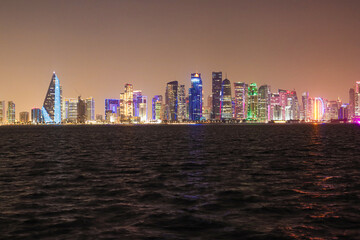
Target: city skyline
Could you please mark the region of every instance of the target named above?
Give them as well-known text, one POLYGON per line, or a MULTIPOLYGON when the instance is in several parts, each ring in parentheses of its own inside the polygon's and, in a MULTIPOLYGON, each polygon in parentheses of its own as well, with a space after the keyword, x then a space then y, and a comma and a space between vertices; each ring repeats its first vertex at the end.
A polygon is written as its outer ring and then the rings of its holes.
POLYGON ((360 8, 358 1, 337 1, 277 1, 273 2, 235 1, 185 1, 179 2, 157 1, 155 5, 145 1, 123 1, 119 3, 111 1, 105 1, 100 4, 95 1, 84 1, 70 2, 42 1, 22 2, 2 1, 0 6, 0 21, 4 23, 0 27, 2 34, 0 42, 3 47, 3 52, 0 57, 0 77, 2 85, 0 89, 0 100, 12 101, 16 103, 16 112, 29 111, 33 108, 42 106, 44 91, 48 86, 49 72, 56 71, 64 88, 63 97, 94 96, 96 114, 103 114, 104 98, 118 98, 125 83, 132 83, 135 90, 142 90, 144 95, 150 99, 156 95, 164 95, 164 86, 166 82, 177 81, 188 90, 190 86, 189 77, 191 73, 197 72, 201 73, 205 98, 211 93, 212 71, 222 71, 225 78, 233 82, 257 83, 258 87, 265 84, 271 85, 272 92, 281 89, 296 90, 299 95, 307 90, 312 95, 334 100, 340 97, 343 102, 348 102, 348 89, 354 87, 354 82, 359 81, 360 71, 358 64, 360 59, 359 34, 360 18, 357 13, 360 8))

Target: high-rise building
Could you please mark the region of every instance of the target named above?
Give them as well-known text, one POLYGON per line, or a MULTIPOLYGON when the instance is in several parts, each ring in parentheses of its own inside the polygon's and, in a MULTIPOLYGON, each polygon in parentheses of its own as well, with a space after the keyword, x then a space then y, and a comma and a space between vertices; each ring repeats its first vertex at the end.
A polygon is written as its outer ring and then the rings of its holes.
POLYGON ((221 96, 220 97, 222 86, 222 72, 212 72, 212 108, 211 119, 216 120, 220 120, 221 118, 221 112, 220 108, 221 96))
POLYGON ((354 103, 355 107, 355 117, 359 117, 360 115, 360 81, 358 81, 356 82, 355 95, 355 105, 354 103))
POLYGON ((42 122, 42 118, 41 109, 37 108, 33 108, 32 110, 31 108, 31 122, 35 124, 37 123, 41 123, 42 122))
POLYGON ((62 100, 62 89, 60 85, 60 82, 58 78, 54 72, 46 95, 42 109, 42 111, 43 119, 45 123, 51 123, 60 124, 62 120, 62 108, 61 104, 62 100))
POLYGON ((287 103, 285 107, 285 120, 300 120, 300 109, 296 91, 295 90, 293 91, 287 91, 287 103))
POLYGON ((286 109, 289 109, 287 108, 288 102, 288 95, 289 91, 281 89, 278 90, 280 99, 280 104, 282 112, 282 119, 280 120, 286 120, 286 109))
POLYGON ((143 122, 147 121, 148 118, 147 115, 148 117, 147 113, 148 115, 147 108, 147 96, 141 96, 139 97, 138 95, 137 99, 138 97, 137 103, 138 101, 139 107, 138 105, 139 113, 138 117, 140 117, 140 121, 143 122))
POLYGON ((5 122, 6 116, 5 117, 6 110, 5 101, 0 101, 0 124, 5 122))
POLYGON ((94 121, 95 119, 95 102, 93 97, 90 97, 85 99, 86 109, 86 120, 89 121, 94 121))
POLYGON ((171 81, 173 82, 168 82, 167 85, 165 95, 165 119, 169 121, 175 121, 179 118, 177 118, 178 112, 178 81, 171 81))
POLYGON ((330 101, 328 102, 327 119, 325 120, 338 120, 339 114, 338 110, 339 110, 338 106, 338 102, 336 101, 330 101))
POLYGON ((243 82, 236 82, 234 83, 235 101, 235 105, 234 109, 235 119, 237 120, 241 120, 241 121, 247 118, 247 101, 248 89, 248 85, 243 82))
POLYGON ((325 104, 323 99, 318 97, 316 97, 313 102, 313 120, 316 121, 322 121, 324 120, 325 110, 325 104))
POLYGON ((349 98, 348 115, 348 119, 352 120, 351 119, 355 116, 355 92, 354 88, 350 88, 349 93, 349 98))
POLYGON ((229 80, 228 79, 224 79, 222 82, 221 95, 220 93, 221 99, 220 104, 221 116, 221 120, 223 120, 227 121, 231 120, 233 116, 232 111, 232 103, 231 88, 231 84, 229 80))
POLYGON ((133 91, 133 101, 134 111, 134 115, 135 117, 139 117, 139 108, 140 102, 142 99, 142 91, 140 90, 137 90, 133 91))
POLYGON ((9 101, 8 103, 7 114, 7 122, 10 123, 15 123, 15 103, 13 101, 9 101))
POLYGON ((278 121, 282 119, 281 113, 282 115, 282 110, 280 104, 280 97, 279 93, 271 93, 270 102, 270 120, 278 121))
POLYGON ((106 113, 109 111, 111 111, 111 113, 117 114, 118 108, 120 105, 120 100, 118 99, 105 99, 105 116, 105 120, 109 120, 106 117, 108 115, 110 115, 106 113))
POLYGON ((127 119, 131 119, 134 115, 134 111, 133 94, 133 88, 132 84, 125 84, 124 99, 125 106, 124 111, 125 109, 124 114, 127 119))
POLYGON ((302 104, 303 108, 302 106, 303 112, 303 120, 306 122, 310 121, 311 117, 311 112, 309 108, 309 94, 308 92, 304 92, 302 95, 302 104))
POLYGON ((258 121, 263 123, 267 123, 270 119, 270 113, 271 97, 270 86, 268 85, 263 85, 259 87, 258 92, 258 121))
POLYGON ((21 123, 28 123, 29 121, 29 112, 20 112, 19 115, 19 119, 21 123))
POLYGON ((199 73, 192 73, 191 76, 191 88, 189 88, 189 120, 196 121, 197 121, 201 120, 202 114, 202 87, 202 83, 201 74, 199 73))
POLYGON ((162 118, 162 114, 161 116, 163 105, 162 95, 155 95, 152 100, 152 119, 155 120, 161 120, 162 118))
POLYGON ((179 85, 178 92, 178 120, 180 121, 184 121, 182 120, 186 119, 186 100, 185 89, 185 85, 179 85))
POLYGON ((247 120, 250 121, 257 121, 258 119, 258 115, 257 117, 258 111, 258 91, 256 83, 251 83, 249 87, 248 88, 248 103, 247 120))
POLYGON ((76 123, 78 119, 78 98, 64 98, 63 106, 64 112, 63 116, 65 121, 69 123, 76 123))
POLYGON ((85 123, 86 119, 86 104, 85 100, 81 99, 80 95, 78 98, 77 109, 77 123, 85 123))
POLYGON ((351 104, 344 104, 339 108, 338 115, 338 119, 341 120, 348 120, 349 118, 349 105, 351 104))

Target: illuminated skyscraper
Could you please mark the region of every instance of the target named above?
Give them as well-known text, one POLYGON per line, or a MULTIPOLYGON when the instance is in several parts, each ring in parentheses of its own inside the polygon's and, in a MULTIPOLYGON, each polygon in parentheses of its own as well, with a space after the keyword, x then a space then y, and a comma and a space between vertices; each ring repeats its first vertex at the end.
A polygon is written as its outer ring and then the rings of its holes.
POLYGON ((110 120, 106 118, 108 117, 106 116, 109 116, 111 110, 111 114, 117 114, 118 108, 120 104, 120 100, 118 99, 105 99, 105 120, 110 120))
POLYGON ((63 116, 65 121, 69 123, 76 123, 78 119, 78 98, 64 98, 64 102, 63 106, 64 110, 64 114, 63 116))
POLYGON ((355 117, 359 117, 360 115, 360 81, 358 81, 356 82, 355 95, 355 117))
POLYGON ((302 95, 303 113, 304 119, 302 119, 306 122, 310 121, 311 117, 311 112, 309 108, 309 94, 308 92, 304 92, 302 95))
POLYGON ((231 88, 231 84, 229 80, 227 79, 226 79, 222 81, 222 87, 220 96, 221 96, 220 108, 221 110, 221 120, 223 120, 227 121, 231 120, 233 116, 232 111, 232 105, 231 88))
POLYGON ((4 122, 5 122, 6 116, 5 117, 6 110, 5 101, 0 101, 0 124, 4 122))
POLYGON ((31 119, 32 123, 40 123, 42 122, 42 118, 41 109, 37 108, 33 108, 31 111, 31 119))
POLYGON ((201 74, 199 73, 192 73, 191 76, 191 87, 189 90, 189 119, 193 121, 198 121, 201 119, 202 115, 202 85, 201 74))
POLYGON ((287 90, 280 89, 278 90, 279 94, 280 100, 281 111, 282 109, 282 115, 281 113, 282 119, 280 120, 286 120, 286 111, 288 103, 288 92, 287 90))
POLYGON ((125 106, 124 111, 125 109, 124 114, 126 118, 131 119, 134 115, 134 111, 133 94, 133 88, 132 84, 125 84, 124 99, 125 106))
POLYGON ((147 109, 147 96, 139 96, 137 102, 138 100, 139 108, 139 116, 137 117, 140 117, 140 121, 143 122, 144 122, 148 120, 147 115, 148 114, 147 109))
POLYGON ((173 82, 168 82, 167 85, 165 95, 165 119, 169 121, 175 121, 179 118, 177 118, 178 112, 178 81, 171 81, 173 82))
POLYGON ((86 120, 89 121, 94 121, 95 119, 95 105, 94 98, 92 97, 88 97, 90 98, 85 99, 86 109, 86 120))
POLYGON ((140 90, 137 90, 133 91, 133 100, 134 112, 134 116, 139 117, 139 105, 142 98, 141 99, 142 95, 142 91, 140 90))
POLYGON ((258 119, 258 115, 257 117, 258 111, 258 91, 256 83, 251 83, 248 89, 248 103, 247 120, 250 121, 257 121, 258 119))
POLYGON ((248 89, 248 85, 243 82, 236 82, 234 83, 235 95, 235 106, 234 111, 235 109, 235 119, 243 121, 241 120, 243 120, 247 118, 247 101, 248 89))
POLYGON ((161 116, 163 106, 163 102, 162 95, 155 95, 152 100, 152 119, 155 120, 162 120, 162 114, 161 116))
POLYGON ((184 121, 182 120, 186 119, 186 106, 185 85, 180 85, 178 89, 178 120, 180 121, 184 121))
POLYGON ((280 104, 280 97, 279 93, 271 93, 270 102, 270 120, 278 121, 282 119, 281 113, 282 115, 282 110, 280 104))
POLYGON ((29 112, 20 112, 19 115, 19 119, 21 123, 28 123, 29 121, 29 112))
POLYGON ((221 118, 221 112, 220 108, 221 96, 220 97, 222 86, 222 72, 212 72, 212 108, 211 119, 218 120, 222 119, 221 118))
POLYGON ((296 91, 287 91, 287 102, 285 107, 285 111, 286 117, 285 115, 285 120, 299 120, 300 118, 300 109, 296 91))
POLYGON ((259 87, 258 94, 258 121, 260 122, 267 123, 270 119, 270 103, 271 97, 270 86, 268 85, 263 85, 259 87))
POLYGON ((62 119, 62 108, 61 104, 62 100, 62 91, 59 80, 55 73, 56 72, 54 72, 46 95, 42 109, 42 113, 44 122, 47 123, 51 123, 60 124, 62 119))
POLYGON ((86 119, 86 104, 85 100, 81 99, 80 95, 78 98, 77 109, 77 123, 85 123, 86 119))
POLYGON ((349 98, 348 115, 348 119, 351 120, 355 115, 355 90, 352 88, 350 88, 349 93, 349 98))
POLYGON ((7 114, 7 122, 10 123, 15 123, 15 103, 13 101, 9 101, 8 103, 7 114))
POLYGON ((344 104, 339 108, 338 115, 338 119, 341 120, 348 120, 349 118, 349 104, 344 104))
POLYGON ((329 101, 327 104, 327 115, 326 120, 338 120, 339 115, 338 110, 339 110, 338 103, 337 101, 329 101))
POLYGON ((325 104, 323 99, 318 97, 316 97, 313 101, 313 120, 316 121, 322 121, 324 119, 325 111, 325 104))

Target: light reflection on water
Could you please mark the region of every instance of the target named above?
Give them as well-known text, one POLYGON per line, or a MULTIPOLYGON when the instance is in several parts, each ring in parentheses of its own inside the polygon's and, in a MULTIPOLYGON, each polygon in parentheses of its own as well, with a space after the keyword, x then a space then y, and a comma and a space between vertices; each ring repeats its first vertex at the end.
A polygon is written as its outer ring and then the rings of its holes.
POLYGON ((354 125, 249 125, 133 126, 103 126, 1 127, 0 158, 0 226, 2 239, 55 237, 60 238, 78 238, 187 239, 192 238, 215 239, 355 239, 359 236, 359 184, 360 180, 358 155, 359 127, 354 125))

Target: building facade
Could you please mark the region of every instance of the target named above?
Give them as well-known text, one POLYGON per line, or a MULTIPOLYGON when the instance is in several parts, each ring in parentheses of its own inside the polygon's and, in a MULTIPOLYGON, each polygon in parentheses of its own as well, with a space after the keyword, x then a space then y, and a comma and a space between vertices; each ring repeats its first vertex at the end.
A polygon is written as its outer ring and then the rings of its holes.
POLYGON ((211 115, 211 119, 216 120, 220 120, 221 118, 221 112, 220 108, 221 100, 221 95, 220 97, 222 86, 222 72, 212 72, 212 102, 211 115))
POLYGON ((258 119, 258 91, 256 83, 251 83, 248 88, 248 106, 247 117, 247 121, 257 121, 258 119))
POLYGON ((241 120, 247 119, 247 106, 248 84, 247 84, 243 82, 235 82, 234 84, 235 102, 234 111, 235 119, 238 120, 243 121, 241 120))
POLYGON ((233 116, 232 105, 231 86, 231 84, 229 80, 228 79, 224 79, 222 82, 221 95, 220 109, 221 113, 221 120, 227 121, 231 120, 233 116))
POLYGON ((175 121, 179 119, 177 118, 178 114, 178 81, 173 81, 167 83, 165 95, 165 120, 171 121, 175 121))
POLYGON ((42 109, 42 117, 45 123, 49 123, 60 124, 62 121, 62 90, 60 84, 60 82, 54 71, 52 76, 48 90, 46 95, 45 98, 42 109))
POLYGON ((191 87, 189 90, 189 120, 193 121, 197 121, 201 120, 203 108, 202 110, 202 100, 203 102, 202 95, 202 83, 201 74, 199 73, 192 73, 191 76, 191 87))

